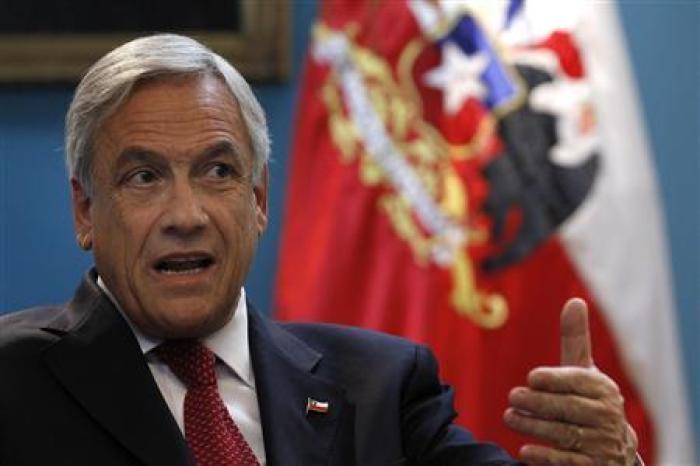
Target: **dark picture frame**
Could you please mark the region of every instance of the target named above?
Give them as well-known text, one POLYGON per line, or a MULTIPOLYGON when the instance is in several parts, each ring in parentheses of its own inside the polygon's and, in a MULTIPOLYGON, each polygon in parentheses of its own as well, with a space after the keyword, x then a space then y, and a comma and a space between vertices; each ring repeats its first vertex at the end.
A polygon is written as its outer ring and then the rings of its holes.
MULTIPOLYGON (((283 81, 288 79, 290 66, 289 0, 217 0, 219 4, 213 8, 221 8, 222 2, 232 2, 223 6, 235 13, 227 23, 214 15, 197 22, 187 16, 187 10, 177 10, 182 17, 163 21, 162 9, 139 14, 140 23, 130 20, 128 14, 120 21, 137 25, 133 27, 106 21, 109 17, 100 15, 102 22, 83 17, 78 20, 67 14, 53 22, 50 14, 39 17, 28 13, 27 3, 41 4, 41 1, 21 0, 0 0, 0 7, 5 15, 16 12, 16 22, 0 22, 0 83, 26 83, 77 82, 91 64, 110 50, 131 39, 152 32, 172 32, 183 33, 199 40, 230 61, 249 81, 283 81), (157 22, 146 22, 142 18, 158 18, 157 22), (66 26, 65 17, 73 21, 66 26)), ((172 6, 167 12, 173 17, 172 6)))

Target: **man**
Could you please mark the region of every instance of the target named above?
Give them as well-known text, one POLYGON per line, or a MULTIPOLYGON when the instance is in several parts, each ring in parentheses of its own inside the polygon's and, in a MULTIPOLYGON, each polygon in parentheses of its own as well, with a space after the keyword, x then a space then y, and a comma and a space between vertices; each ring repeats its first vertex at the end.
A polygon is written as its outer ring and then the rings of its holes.
MULTIPOLYGON (((78 244, 94 254, 95 268, 86 275, 71 302, 61 307, 42 307, 6 316, 0 322, 0 459, 2 465, 310 465, 396 465, 507 464, 514 461, 496 446, 477 442, 468 432, 452 424, 451 390, 438 382, 436 363, 428 350, 396 337, 329 325, 277 324, 262 318, 246 300, 242 286, 267 221, 267 163, 269 144, 264 114, 245 81, 228 63, 192 39, 174 35, 157 35, 132 41, 108 53, 90 69, 78 87, 67 117, 66 150, 78 244)), ((513 429, 537 437, 551 447, 527 445, 519 452, 523 461, 547 464, 630 464, 635 461, 636 437, 624 418, 621 396, 614 382, 592 367, 585 304, 572 299, 562 313, 562 362, 571 367, 534 369, 526 386, 513 389, 504 419, 513 429)))

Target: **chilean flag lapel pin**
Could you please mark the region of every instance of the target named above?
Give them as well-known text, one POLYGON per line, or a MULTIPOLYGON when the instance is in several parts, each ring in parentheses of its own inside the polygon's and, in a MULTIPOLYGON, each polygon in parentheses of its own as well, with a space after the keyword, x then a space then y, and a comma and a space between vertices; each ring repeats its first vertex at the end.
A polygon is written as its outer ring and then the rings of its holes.
POLYGON ((307 398, 306 407, 306 413, 307 415, 311 412, 322 414, 327 414, 329 409, 329 402, 323 401, 315 400, 311 398, 307 398))

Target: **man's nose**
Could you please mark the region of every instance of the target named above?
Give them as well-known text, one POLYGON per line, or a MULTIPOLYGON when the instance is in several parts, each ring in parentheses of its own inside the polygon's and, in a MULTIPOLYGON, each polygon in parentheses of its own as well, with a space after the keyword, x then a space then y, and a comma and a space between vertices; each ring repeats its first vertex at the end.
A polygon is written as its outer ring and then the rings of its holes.
POLYGON ((165 233, 186 236, 196 234, 205 228, 209 221, 208 215, 200 198, 197 193, 189 183, 185 182, 174 182, 170 194, 166 201, 165 211, 162 220, 162 226, 165 233))

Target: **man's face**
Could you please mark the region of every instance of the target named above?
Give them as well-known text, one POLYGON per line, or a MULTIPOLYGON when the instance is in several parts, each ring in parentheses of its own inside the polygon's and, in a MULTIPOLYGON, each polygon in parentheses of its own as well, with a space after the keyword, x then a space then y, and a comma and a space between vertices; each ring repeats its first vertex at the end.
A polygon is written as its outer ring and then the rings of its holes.
POLYGON ((97 271, 134 324, 151 336, 170 338, 203 336, 217 330, 230 319, 254 254, 258 237, 264 230, 267 220, 267 174, 256 186, 253 182, 253 167, 250 141, 237 103, 220 79, 207 76, 187 78, 158 80, 141 83, 117 111, 100 126, 95 139, 93 165, 93 191, 90 196, 76 180, 72 180, 74 209, 78 235, 91 235, 97 271))

